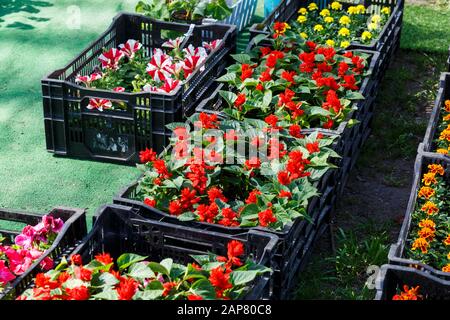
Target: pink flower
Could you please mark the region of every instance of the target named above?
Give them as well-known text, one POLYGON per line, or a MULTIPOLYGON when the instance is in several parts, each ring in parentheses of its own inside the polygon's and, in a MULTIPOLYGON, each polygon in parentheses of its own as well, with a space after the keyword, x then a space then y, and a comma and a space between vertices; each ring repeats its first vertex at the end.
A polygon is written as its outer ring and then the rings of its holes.
POLYGON ((130 59, 133 59, 135 55, 135 53, 139 51, 142 47, 142 44, 135 40, 131 39, 124 44, 120 44, 119 47, 123 53, 124 54, 130 59))
POLYGON ((167 41, 162 44, 162 47, 173 49, 179 49, 181 45, 184 40, 184 37, 178 37, 175 39, 171 39, 167 41))
POLYGON ((111 69, 115 70, 118 69, 119 62, 125 55, 123 52, 115 48, 113 48, 108 51, 104 53, 99 57, 99 61, 102 63, 102 67, 104 68, 111 69))
POLYGON ((5 261, 1 260, 0 261, 0 284, 6 285, 15 279, 15 276, 13 275, 5 264, 5 261))
POLYGON ((10 249, 6 251, 6 255, 9 261, 10 269, 14 274, 19 275, 23 274, 25 272, 30 268, 33 263, 33 260, 28 250, 17 250, 17 251, 11 248, 8 248, 10 249))
POLYGON ((36 231, 33 227, 28 225, 23 229, 21 234, 17 235, 15 239, 15 244, 22 247, 26 249, 31 247, 33 242, 35 238, 36 231))
POLYGON ((166 78, 170 78, 170 73, 166 69, 172 65, 172 61, 171 57, 158 51, 153 56, 147 67, 146 71, 152 78, 154 80, 158 82, 162 82, 166 80, 166 78))
POLYGON ((44 258, 40 265, 43 271, 47 271, 51 270, 54 266, 54 262, 53 261, 50 257, 45 257, 47 258, 44 258))
POLYGON ((44 215, 42 219, 42 222, 47 230, 47 232, 52 232, 56 233, 60 232, 63 227, 64 223, 60 218, 55 219, 51 216, 47 215, 44 215))
POLYGON ((117 87, 112 90, 115 92, 119 92, 117 93, 125 92, 125 88, 123 87, 117 87))
POLYGON ((94 73, 89 76, 85 76, 77 75, 75 81, 77 84, 82 83, 89 87, 92 82, 97 80, 101 79, 103 75, 100 73, 94 73))
POLYGON ((112 108, 112 104, 110 100, 92 98, 91 100, 90 98, 89 104, 87 107, 87 109, 92 110, 96 109, 102 112, 104 110, 110 109, 112 108))
POLYGON ((218 39, 209 43, 207 42, 203 42, 203 47, 207 49, 208 50, 212 51, 216 49, 222 44, 222 40, 218 39))
POLYGON ((174 80, 170 78, 167 78, 163 86, 160 88, 160 92, 161 91, 169 93, 176 89, 180 83, 180 81, 178 80, 174 80))

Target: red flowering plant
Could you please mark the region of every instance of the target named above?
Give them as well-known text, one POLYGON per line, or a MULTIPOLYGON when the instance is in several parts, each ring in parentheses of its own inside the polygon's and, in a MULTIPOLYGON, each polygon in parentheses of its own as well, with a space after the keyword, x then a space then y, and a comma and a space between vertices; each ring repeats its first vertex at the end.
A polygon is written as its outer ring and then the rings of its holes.
POLYGON ((294 47, 287 47, 282 42, 281 47, 274 49, 267 47, 257 47, 249 54, 233 55, 237 63, 228 68, 228 73, 217 80, 229 84, 231 91, 222 91, 221 95, 227 101, 228 107, 223 111, 233 118, 240 120, 247 118, 264 119, 268 116, 276 116, 281 126, 296 124, 304 128, 315 128, 319 127, 331 129, 346 119, 354 107, 353 101, 365 99, 359 91, 366 72, 368 55, 362 53, 348 52, 340 54, 330 47, 321 47, 312 42, 306 42, 306 44, 298 44, 294 47))
POLYGON ((97 254, 94 259, 84 266, 80 255, 73 255, 68 263, 65 259, 53 270, 39 274, 35 277, 35 287, 24 292, 18 299, 23 300, 204 300, 208 299, 233 300, 238 299, 247 293, 252 282, 259 276, 272 270, 257 264, 250 258, 243 260, 245 252, 243 243, 233 239, 227 246, 227 256, 218 256, 214 254, 196 255, 191 256, 195 262, 184 265, 176 263, 170 258, 164 259, 159 263, 147 260, 147 257, 129 253, 121 255, 116 261, 107 253, 97 254))
MULTIPOLYGON (((89 88, 93 88, 111 90, 115 92, 140 92, 171 93, 181 86, 197 69, 201 69, 208 56, 221 45, 222 40, 215 40, 209 43, 204 43, 202 47, 195 48, 191 45, 182 49, 184 37, 179 37, 165 41, 161 48, 154 49, 150 58, 146 57, 143 45, 135 40, 131 39, 115 48, 105 51, 99 58, 100 65, 92 74, 84 76, 80 75, 76 77, 75 82, 89 88)), ((120 109, 125 105, 105 99, 91 99, 87 108, 102 111, 108 109, 120 109)))
MULTIPOLYGON (((45 215, 41 222, 34 226, 28 225, 24 227, 22 231, 14 240, 14 244, 10 245, 2 245, 5 239, 0 236, 0 293, 13 281, 19 276, 25 273, 33 264, 37 260, 43 255, 45 251, 49 249, 63 227, 64 223, 61 219, 45 215)), ((43 270, 48 270, 53 267, 53 260, 47 256, 42 262, 40 266, 43 270)))
POLYGON ((449 187, 444 177, 445 173, 444 167, 439 164, 429 164, 427 172, 423 174, 419 191, 418 192, 416 206, 412 214, 411 229, 408 238, 408 249, 406 253, 409 258, 420 261, 444 272, 450 272, 450 220, 449 216, 450 210, 450 203, 448 200, 449 187))
POLYGON ((252 124, 231 120, 219 121, 216 115, 201 114, 192 116, 190 120, 194 125, 194 131, 187 124, 175 123, 168 126, 174 131, 174 136, 171 140, 171 146, 158 157, 151 149, 141 153, 143 176, 139 181, 136 198, 151 206, 185 221, 194 220, 202 222, 218 224, 229 227, 253 227, 257 226, 280 230, 285 225, 298 218, 308 218, 306 211, 309 199, 319 194, 314 184, 327 171, 333 167, 327 160, 338 155, 329 147, 334 140, 316 133, 306 136, 302 135, 300 127, 294 125, 288 130, 278 128, 259 120, 254 120, 252 124))

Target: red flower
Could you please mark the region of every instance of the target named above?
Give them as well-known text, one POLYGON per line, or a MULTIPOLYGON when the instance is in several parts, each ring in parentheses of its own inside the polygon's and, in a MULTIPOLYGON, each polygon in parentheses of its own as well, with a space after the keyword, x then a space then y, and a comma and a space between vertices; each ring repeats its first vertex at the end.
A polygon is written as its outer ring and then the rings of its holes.
POLYGON ((281 142, 276 138, 271 138, 269 141, 268 159, 271 160, 281 158, 285 156, 287 152, 285 151, 285 147, 283 143, 279 143, 281 142))
POLYGON ((302 104, 302 102, 294 103, 296 102, 289 101, 291 102, 287 102, 285 105, 289 110, 291 112, 293 119, 296 119, 304 114, 304 110, 302 108, 301 110, 302 104))
POLYGON ((307 42, 306 40, 306 45, 307 45, 310 51, 315 51, 317 46, 316 43, 315 43, 312 41, 308 40, 307 42))
POLYGON ((164 297, 168 296, 173 289, 176 288, 177 284, 176 282, 167 282, 163 284, 164 290, 162 294, 163 298, 164 297))
POLYGON ((320 78, 316 80, 316 83, 318 87, 325 87, 323 86, 330 88, 331 90, 335 90, 335 91, 339 89, 339 86, 336 81, 333 77, 323 77, 325 78, 320 78))
POLYGON ((217 217, 218 213, 219 213, 217 204, 214 202, 209 205, 204 205, 202 204, 197 207, 197 213, 199 217, 199 221, 204 222, 210 223, 214 223, 214 219, 217 217))
POLYGON ((352 58, 353 56, 353 55, 352 51, 348 51, 344 53, 343 56, 348 58, 352 58))
POLYGON ((69 297, 69 300, 76 300, 81 301, 88 300, 90 296, 88 288, 85 286, 80 286, 71 289, 69 288, 64 289, 69 297))
POLYGON ((255 189, 256 190, 251 191, 248 197, 245 201, 246 204, 256 204, 257 202, 257 196, 262 194, 259 190, 255 189))
POLYGON ((156 159, 158 160, 153 161, 153 166, 154 168, 160 176, 161 178, 165 179, 169 179, 172 175, 172 174, 168 172, 165 161, 161 159, 156 159))
POLYGON ((110 254, 106 253, 102 253, 95 256, 95 260, 103 264, 104 265, 108 265, 113 263, 113 259, 111 258, 110 254))
POLYGON ((231 208, 223 208, 221 214, 222 212, 223 219, 221 219, 218 223, 225 226, 237 226, 240 224, 239 223, 236 219, 238 215, 238 214, 234 212, 231 208))
POLYGON ((271 224, 277 222, 277 218, 274 215, 271 209, 268 209, 259 213, 258 214, 259 222, 262 227, 266 227, 271 224))
POLYGON ((128 278, 121 280, 117 287, 116 290, 118 294, 119 298, 119 300, 131 300, 135 294, 138 288, 138 282, 131 278, 128 278))
POLYGON ((244 80, 251 77, 253 73, 253 69, 247 64, 242 64, 242 68, 241 70, 242 72, 241 77, 241 81, 245 81, 244 80))
POLYGON ((328 119, 327 122, 324 123, 323 126, 324 129, 331 129, 334 125, 334 121, 332 119, 328 119))
POLYGON ((299 59, 303 62, 300 66, 300 71, 303 73, 310 73, 314 71, 315 65, 315 54, 314 52, 308 53, 304 52, 299 55, 299 59))
POLYGON ((212 285, 217 289, 215 290, 223 291, 229 289, 233 287, 230 281, 230 276, 229 274, 225 272, 223 268, 219 266, 219 267, 215 268, 211 270, 209 280, 212 285))
POLYGON ((278 173, 278 180, 280 184, 285 185, 289 185, 291 181, 289 177, 289 173, 285 171, 282 171, 278 173))
POLYGON ((326 62, 322 62, 317 65, 318 71, 323 72, 321 73, 331 72, 333 69, 333 67, 327 63, 326 62))
POLYGON ((271 53, 271 51, 272 51, 270 47, 260 47, 261 55, 263 57, 271 53))
POLYGON ((266 82, 272 80, 271 74, 270 71, 271 70, 267 70, 262 72, 260 77, 259 78, 260 81, 262 82, 266 82))
POLYGON ((279 96, 278 106, 281 106, 290 102, 292 102, 293 97, 295 96, 295 92, 287 88, 284 93, 280 93, 279 96))
POLYGON ((213 114, 209 115, 206 113, 201 112, 199 116, 200 124, 199 126, 196 122, 196 126, 199 127, 206 129, 217 129, 218 127, 218 119, 216 114, 213 114))
POLYGON ((306 146, 306 148, 310 154, 311 154, 315 153, 320 152, 319 143, 317 140, 316 142, 312 143, 308 143, 306 146))
POLYGON ((155 161, 157 158, 157 154, 151 149, 146 148, 146 150, 140 152, 140 162, 142 163, 146 163, 155 161))
POLYGON ((321 47, 317 49, 317 53, 320 54, 324 55, 326 61, 332 61, 336 53, 335 49, 332 47, 321 47))
POLYGON ((304 177, 308 176, 311 174, 309 172, 305 172, 305 166, 311 163, 310 162, 309 160, 303 158, 303 153, 300 151, 296 150, 289 153, 289 159, 286 168, 289 174, 289 177, 290 181, 304 177))
POLYGON ((234 106, 240 110, 241 110, 242 105, 246 102, 246 95, 242 93, 238 95, 237 98, 234 103, 234 106))
POLYGON ((145 204, 151 207, 155 207, 156 205, 156 201, 154 199, 146 198, 144 200, 144 204, 145 204))
POLYGON ((344 84, 342 84, 342 87, 346 88, 348 90, 359 90, 359 88, 360 87, 356 86, 356 80, 353 74, 351 75, 344 75, 344 84))
POLYGON ((365 67, 364 63, 365 61, 364 59, 358 56, 353 56, 352 59, 353 66, 354 64, 355 66, 356 67, 351 70, 357 74, 360 74, 365 67))
POLYGON ((177 216, 181 215, 184 211, 180 200, 174 200, 176 201, 171 201, 169 204, 169 213, 172 215, 177 216))
POLYGON ((228 202, 228 199, 223 195, 223 191, 220 188, 216 187, 212 187, 207 191, 208 197, 210 202, 213 202, 217 199, 219 199, 223 201, 224 202, 228 202))
POLYGON ((339 65, 338 69, 338 73, 340 77, 342 77, 347 73, 349 69, 349 65, 347 63, 343 62, 342 61, 339 65))
POLYGON ((280 129, 279 125, 278 127, 277 125, 278 119, 279 121, 278 117, 272 114, 273 115, 270 115, 265 118, 265 122, 269 125, 274 129, 280 129))
POLYGON ((255 88, 257 91, 263 91, 264 90, 264 86, 263 85, 259 83, 255 88))
POLYGON ((292 193, 288 191, 283 190, 281 191, 280 192, 278 196, 281 198, 290 198, 288 199, 292 198, 292 193))
POLYGON ((83 281, 90 281, 92 278, 92 271, 81 266, 82 267, 76 267, 75 270, 75 277, 83 281))
POLYGON ((290 126, 289 131, 290 135, 296 138, 302 138, 305 136, 301 134, 301 127, 298 125, 296 124, 294 124, 290 126))
POLYGON ((65 272, 61 272, 58 277, 58 281, 59 285, 60 286, 66 282, 70 277, 69 273, 65 272))
POLYGON ((200 202, 201 199, 196 195, 198 191, 194 190, 190 190, 189 188, 183 188, 181 192, 181 205, 183 209, 183 212, 190 211, 192 210, 194 205, 200 202))
POLYGON ((260 159, 256 157, 252 157, 252 158, 246 161, 244 166, 245 170, 247 170, 249 171, 253 169, 259 169, 261 167, 261 163, 260 159))
POLYGON ((272 52, 268 57, 266 63, 266 67, 271 68, 275 68, 276 65, 278 60, 279 59, 277 55, 272 52))
POLYGON ((82 264, 82 260, 81 255, 77 254, 71 256, 71 260, 72 264, 76 265, 80 265, 82 264))
POLYGON ((229 259, 236 257, 242 256, 244 253, 244 246, 242 242, 235 240, 231 240, 227 245, 227 254, 229 259))
POLYGON ((42 273, 38 273, 35 279, 35 286, 38 288, 47 288, 52 290, 57 288, 60 286, 59 285, 58 281, 52 281, 51 278, 46 275, 42 273))
POLYGON ((206 171, 205 164, 191 164, 189 168, 190 168, 190 172, 187 173, 186 176, 192 183, 192 185, 200 194, 204 194, 206 191, 206 187, 208 180, 207 176, 206 175, 206 171))
POLYGON ((326 109, 327 110, 333 109, 335 113, 339 113, 341 111, 342 107, 340 100, 338 96, 334 90, 329 90, 327 93, 326 100, 327 101, 323 103, 322 108, 326 109))
POLYGON ((295 83, 294 76, 295 76, 298 74, 294 71, 283 71, 281 75, 281 79, 282 78, 287 81, 293 83, 295 83))
POLYGON ((202 300, 204 299, 201 296, 193 294, 191 294, 187 296, 187 298, 189 301, 202 300))

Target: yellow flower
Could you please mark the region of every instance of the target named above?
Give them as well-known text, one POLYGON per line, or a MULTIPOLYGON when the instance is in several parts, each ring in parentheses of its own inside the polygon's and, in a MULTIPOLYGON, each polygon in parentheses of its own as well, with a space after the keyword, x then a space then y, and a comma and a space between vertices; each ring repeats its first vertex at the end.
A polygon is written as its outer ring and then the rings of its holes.
POLYGON ((412 249, 413 251, 419 248, 422 252, 424 254, 426 254, 428 251, 429 243, 426 239, 422 238, 417 238, 414 242, 412 246, 412 249))
POLYGON ((339 36, 346 37, 350 35, 350 31, 349 29, 344 27, 345 28, 341 28, 338 33, 339 36))
POLYGON ((436 175, 435 173, 431 172, 424 174, 423 177, 422 181, 426 186, 430 186, 432 184, 436 184, 437 182, 435 175, 436 175))
POLYGON ((436 225, 435 222, 429 219, 424 219, 420 221, 419 226, 421 228, 429 228, 435 230, 436 225))
POLYGON ((307 39, 308 37, 308 36, 305 32, 301 32, 300 35, 303 39, 307 39))
POLYGON ((302 7, 302 9, 301 7, 298 11, 298 13, 302 15, 306 15, 308 13, 307 9, 302 7))
POLYGON ((381 13, 386 15, 390 15, 391 11, 390 7, 384 7, 381 9, 381 13))
POLYGON ((343 41, 340 43, 340 47, 345 49, 345 48, 349 47, 351 43, 348 41, 343 41))
POLYGON ((307 21, 307 17, 303 15, 299 15, 297 19, 297 22, 301 23, 305 23, 307 21))
POLYGON ((346 25, 348 26, 351 22, 351 21, 350 17, 344 15, 344 16, 341 17, 339 21, 340 24, 342 25, 346 25))
POLYGON ((331 46, 329 47, 334 47, 335 45, 335 41, 331 39, 327 40, 326 41, 326 45, 331 46))
POLYGON ((444 149, 440 148, 439 150, 438 148, 436 152, 440 154, 447 155, 449 154, 449 151, 446 149, 444 149))
POLYGON ((357 13, 357 9, 356 6, 350 6, 347 11, 349 15, 355 14, 357 13))
POLYGON ((446 140, 450 142, 450 129, 448 128, 446 128, 446 129, 442 131, 439 137, 439 140, 444 141, 446 140))
POLYGON ((379 26, 378 25, 377 23, 371 23, 369 24, 368 25, 368 30, 373 31, 373 30, 377 30, 379 26))
POLYGON ((444 109, 446 112, 450 112, 450 100, 446 100, 444 104, 444 109))
POLYGON ((381 16, 376 14, 372 16, 371 21, 372 23, 376 23, 378 24, 381 20, 381 16))
POLYGON ((419 198, 422 198, 429 199, 435 195, 435 190, 429 187, 423 186, 425 187, 421 187, 420 191, 419 189, 419 195, 418 193, 419 198))
POLYGON ((334 18, 329 16, 324 18, 325 23, 333 23, 334 22, 334 18))
POLYGON ((448 264, 442 268, 442 271, 445 272, 450 272, 450 263, 448 264))
POLYGON ((443 117, 443 121, 450 121, 450 114, 447 115, 443 117))
POLYGON ((422 206, 421 211, 422 211, 426 212, 428 215, 432 215, 439 212, 439 207, 438 209, 437 205, 430 201, 428 201, 422 206))
POLYGON ((361 4, 357 6, 356 9, 356 13, 359 14, 364 14, 366 10, 365 6, 361 4))
POLYGON ((314 3, 310 3, 308 6, 309 11, 319 10, 318 9, 318 8, 317 4, 313 2, 314 3))
POLYGON ((447 237, 443 242, 446 246, 450 246, 450 234, 448 234, 447 237))
POLYGON ((342 8, 342 6, 338 1, 334 1, 333 3, 332 1, 331 8, 334 10, 341 10, 342 8))
POLYGON ((419 237, 422 238, 426 239, 430 241, 434 240, 435 236, 435 230, 427 227, 420 229, 418 232, 419 237))
POLYGON ((324 30, 322 29, 324 29, 322 25, 318 24, 314 26, 314 31, 320 32, 324 30))
POLYGON ((362 40, 370 40, 372 37, 372 33, 368 31, 364 31, 361 36, 362 40))
POLYGON ((321 10, 320 14, 323 18, 324 17, 330 16, 330 11, 327 9, 322 9, 324 10, 321 10))
POLYGON ((431 164, 427 166, 430 172, 441 175, 442 177, 445 173, 445 171, 442 165, 436 164, 431 164))

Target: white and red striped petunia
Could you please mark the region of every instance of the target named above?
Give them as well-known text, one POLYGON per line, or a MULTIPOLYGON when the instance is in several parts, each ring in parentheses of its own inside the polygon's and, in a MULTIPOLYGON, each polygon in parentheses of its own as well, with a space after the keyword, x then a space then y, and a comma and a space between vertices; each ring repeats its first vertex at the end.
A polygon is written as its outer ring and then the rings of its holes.
POLYGON ((167 71, 177 79, 181 79, 181 73, 183 70, 184 66, 184 62, 177 62, 179 63, 175 63, 166 68, 167 71))
POLYGON ((203 47, 208 50, 212 51, 216 49, 222 44, 222 40, 218 39, 209 43, 207 42, 203 42, 203 47))
POLYGON ((106 99, 101 99, 94 98, 90 99, 87 109, 92 110, 98 110, 102 112, 102 111, 113 108, 112 107, 112 103, 111 101, 106 99))
POLYGON ((177 88, 179 86, 180 82, 179 80, 174 80, 170 78, 169 78, 165 81, 164 85, 159 88, 159 91, 164 92, 170 93, 171 92, 177 88))
POLYGON ((172 58, 169 56, 165 54, 158 52, 154 54, 150 62, 148 63, 146 71, 152 78, 154 80, 158 82, 164 82, 166 78, 170 78, 170 74, 167 70, 172 64, 172 58))
POLYGON ((99 58, 100 62, 102 63, 102 67, 104 68, 116 70, 118 67, 119 62, 125 55, 123 52, 115 48, 113 48, 108 51, 102 54, 99 58))
POLYGON ((119 92, 117 93, 125 92, 125 88, 123 87, 117 87, 112 90, 115 92, 119 92))
POLYGON ((191 56, 187 56, 184 60, 183 62, 184 64, 183 68, 185 75, 186 80, 188 78, 190 74, 192 74, 199 65, 204 62, 206 58, 201 56, 195 55, 191 56))
POLYGON ((184 40, 184 37, 178 37, 175 39, 171 39, 167 41, 162 44, 162 47, 173 49, 179 49, 181 45, 184 40))
POLYGON ((130 39, 124 44, 120 44, 119 47, 121 50, 128 58, 133 59, 135 55, 135 53, 139 51, 142 47, 142 44, 135 40, 130 39))
POLYGON ((77 75, 75 82, 79 84, 80 83, 84 83, 88 88, 92 82, 98 80, 102 78, 102 74, 100 73, 94 73, 89 76, 85 76, 77 75))
POLYGON ((158 88, 149 84, 147 84, 142 88, 143 92, 153 93, 154 92, 158 92, 158 88))
POLYGON ((188 56, 196 56, 207 57, 208 55, 205 48, 201 47, 195 48, 192 44, 182 50, 188 56))

